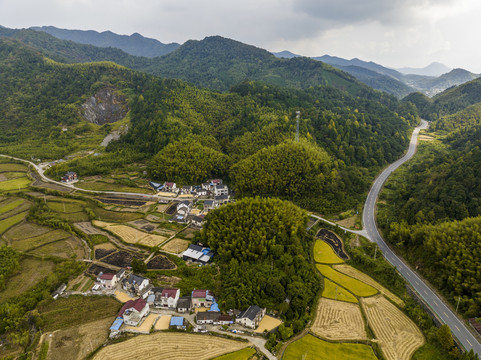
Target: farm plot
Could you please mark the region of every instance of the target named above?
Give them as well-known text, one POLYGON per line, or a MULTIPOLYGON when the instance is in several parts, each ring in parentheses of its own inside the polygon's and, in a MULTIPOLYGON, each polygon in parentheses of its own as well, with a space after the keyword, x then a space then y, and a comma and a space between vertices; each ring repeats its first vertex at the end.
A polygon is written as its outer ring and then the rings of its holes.
POLYGON ((111 359, 116 360, 121 358, 126 359, 143 359, 147 360, 152 359, 191 360, 206 360, 247 347, 250 343, 225 339, 208 335, 198 335, 182 333, 159 332, 149 335, 141 335, 129 340, 102 348, 95 356, 93 360, 107 360, 111 359))
POLYGON ((28 212, 23 212, 18 214, 17 214, 7 218, 0 221, 0 234, 4 233, 5 231, 15 225, 24 220, 27 215, 28 212))
POLYGON ((316 316, 314 320, 311 328, 314 333, 326 339, 338 341, 343 340, 362 340, 367 339, 365 326, 359 305, 357 304, 349 303, 322 298, 320 298, 318 303, 316 316))
POLYGON ((142 259, 143 259, 143 257, 137 254, 133 254, 129 252, 124 250, 121 250, 114 253, 103 258, 101 262, 112 265, 120 268, 130 266, 133 258, 142 259))
POLYGON ((333 266, 334 269, 354 278, 359 280, 373 287, 379 291, 379 292, 387 297, 399 306, 404 307, 404 302, 397 296, 370 277, 362 272, 346 264, 338 265, 333 266))
POLYGON ((165 330, 169 329, 171 317, 171 315, 161 315, 155 324, 154 329, 159 331, 161 330, 165 330))
POLYGON ((361 303, 368 320, 370 326, 379 342, 379 346, 387 360, 409 360, 416 350, 424 344, 424 338, 421 332, 413 322, 394 305, 382 296, 361 299, 361 303))
POLYGON ((296 360, 300 359, 307 360, 326 360, 339 359, 358 360, 378 360, 371 347, 367 345, 350 343, 333 343, 321 340, 309 334, 296 341, 288 345, 282 357, 283 360, 296 360))
POLYGON ((256 350, 253 348, 249 347, 249 348, 242 349, 235 352, 219 356, 212 360, 247 360, 251 359, 254 354, 256 354, 256 350))
POLYGON ((333 232, 326 229, 320 229, 317 234, 316 236, 321 239, 328 243, 334 250, 334 252, 338 254, 343 260, 346 260, 350 258, 344 250, 344 248, 342 240, 333 232))
POLYGON ((358 303, 357 298, 351 293, 342 287, 334 283, 330 280, 328 278, 324 278, 324 288, 322 293, 322 297, 330 299, 349 302, 354 303, 358 303))
POLYGON ((265 315, 262 319, 258 326, 258 328, 253 332, 259 333, 263 333, 266 329, 268 332, 278 327, 282 322, 280 319, 275 318, 268 315, 265 315))
POLYGON ((63 230, 59 229, 50 231, 41 235, 20 240, 10 241, 11 246, 17 250, 22 251, 29 251, 52 242, 53 242, 71 237, 71 235, 63 230))
POLYGON ((17 240, 21 240, 42 235, 51 231, 50 228, 27 222, 22 223, 10 228, 3 236, 10 241, 17 240))
POLYGON ((187 249, 190 244, 190 241, 181 239, 179 238, 175 238, 170 241, 164 244, 161 248, 161 250, 162 250, 172 253, 178 254, 183 252, 187 249))
POLYGON ((28 168, 24 165, 23 164, 9 163, 1 163, 0 166, 0 172, 27 172, 28 168))
POLYGON ((0 191, 3 191, 18 190, 26 188, 31 184, 31 180, 25 176, 23 177, 2 181, 0 183, 0 191))
POLYGON ((317 239, 314 246, 314 260, 319 263, 330 264, 340 264, 344 262, 334 251, 331 246, 321 239, 317 239))
POLYGON ((166 257, 162 255, 158 255, 154 257, 147 263, 147 269, 152 270, 168 270, 175 269, 176 265, 166 257))
POLYGON ((124 331, 138 333, 149 333, 154 323, 159 317, 159 316, 160 315, 151 313, 147 316, 139 326, 129 326, 125 325, 123 328, 124 331))
POLYGON ((316 264, 317 268, 323 276, 328 278, 334 282, 342 286, 355 295, 358 296, 366 297, 374 295, 378 292, 375 288, 360 281, 337 271, 336 271, 329 266, 328 265, 316 264))
POLYGON ((116 248, 112 246, 112 248, 108 248, 102 247, 103 248, 96 247, 94 252, 95 254, 95 259, 98 260, 99 260, 117 251, 117 249, 116 248))
POLYGON ((24 200, 22 199, 17 199, 13 198, 1 203, 0 211, 0 215, 1 214, 5 213, 16 208, 24 203, 24 200))
POLYGON ((0 303, 10 298, 18 295, 24 292, 33 286, 53 272, 55 265, 53 262, 41 260, 30 257, 24 257, 20 262, 19 271, 6 281, 5 288, 0 293, 0 303))
POLYGON ((70 238, 49 243, 29 251, 29 253, 44 257, 49 256, 54 256, 62 258, 70 258, 73 256, 78 259, 86 258, 88 255, 81 240, 76 237, 72 236, 70 238))
POLYGON ((101 345, 107 340, 109 332, 109 328, 112 322, 111 318, 107 318, 78 326, 75 326, 64 330, 56 331, 51 334, 51 341, 48 356, 48 360, 62 360, 66 359, 77 360, 81 360, 87 358, 92 351, 101 345))
POLYGON ((116 224, 94 220, 92 223, 96 226, 106 229, 120 238, 125 242, 131 244, 139 244, 152 247, 157 246, 163 243, 167 239, 164 237, 159 235, 149 234, 136 229, 129 226, 116 224))

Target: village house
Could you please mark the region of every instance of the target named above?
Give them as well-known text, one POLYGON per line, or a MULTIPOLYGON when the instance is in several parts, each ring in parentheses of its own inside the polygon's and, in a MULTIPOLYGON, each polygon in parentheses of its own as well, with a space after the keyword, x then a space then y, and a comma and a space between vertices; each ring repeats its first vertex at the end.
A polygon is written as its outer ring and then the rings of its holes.
POLYGON ((110 273, 104 273, 100 272, 96 280, 97 284, 106 289, 112 289, 117 285, 118 281, 116 274, 110 273))
POLYGON ((228 187, 225 185, 216 185, 214 188, 214 196, 227 195, 228 195, 229 191, 228 187))
POLYGON ((182 256, 184 261, 189 261, 199 263, 204 265, 208 263, 212 258, 215 254, 209 248, 198 245, 192 244, 190 245, 189 245, 188 249, 183 252, 182 256))
POLYGON ((183 200, 185 201, 182 201, 177 204, 176 212, 178 215, 182 215, 186 216, 190 211, 192 207, 192 202, 188 200, 183 200))
POLYGON ((183 186, 180 191, 182 195, 183 194, 188 194, 190 195, 193 190, 193 187, 191 186, 183 186))
POLYGON ((69 171, 61 178, 61 182, 63 182, 67 183, 72 182, 78 180, 77 172, 69 171))
POLYGON ((222 314, 218 311, 205 311, 201 312, 197 312, 196 317, 196 323, 201 325, 206 324, 219 325, 219 318, 222 314))
POLYGON ((124 270, 123 268, 119 270, 116 274, 117 279, 118 281, 122 281, 124 279, 125 275, 125 268, 124 270))
POLYGON ((212 187, 213 186, 222 185, 223 183, 222 179, 210 179, 212 180, 208 180, 208 181, 212 187))
POLYGON ((133 326, 138 326, 142 319, 149 314, 149 306, 145 300, 141 298, 134 300, 129 300, 124 304, 119 312, 117 317, 122 317, 125 324, 133 326))
POLYGON ((150 181, 149 184, 154 190, 158 192, 163 190, 164 185, 162 184, 150 181))
POLYGON ((164 182, 162 190, 166 192, 173 192, 177 193, 179 190, 176 185, 176 183, 172 182, 164 182))
POLYGON ((191 224, 195 226, 200 228, 202 227, 202 223, 204 219, 204 217, 202 216, 194 216, 191 221, 191 224))
POLYGON ((256 305, 252 305, 246 310, 240 313, 236 319, 236 323, 238 323, 245 327, 249 328, 254 329, 258 326, 260 322, 265 315, 266 309, 262 308, 256 305))
POLYGON ((181 313, 185 313, 190 311, 191 307, 191 297, 189 296, 182 296, 184 297, 180 297, 177 304, 177 312, 181 313))
POLYGON ((129 278, 125 279, 122 281, 122 285, 123 289, 130 293, 134 295, 141 293, 150 285, 150 281, 147 279, 137 275, 133 274, 131 274, 129 278))
POLYGON ((196 186, 193 192, 194 195, 198 197, 201 196, 206 196, 208 193, 208 189, 206 189, 200 186, 196 186))
POLYGON ((207 182, 208 183, 202 183, 201 185, 202 189, 207 190, 205 191, 210 191, 211 187, 211 183, 207 182))
POLYGON ((210 290, 193 290, 191 295, 192 303, 192 308, 204 307, 209 308, 211 307, 215 300, 213 295, 210 290))
POLYGON ((180 294, 180 290, 175 288, 164 288, 161 292, 157 292, 155 296, 154 305, 154 306, 159 307, 172 309, 176 309, 180 294))
POLYGON ((205 200, 203 204, 205 212, 206 211, 208 211, 214 209, 218 206, 215 200, 205 200))
POLYGON ((110 330, 110 334, 109 337, 111 338, 115 337, 121 333, 120 329, 123 324, 123 318, 121 317, 117 317, 109 329, 110 330))
POLYGON ((219 317, 218 321, 220 325, 230 325, 234 323, 232 316, 228 315, 221 314, 219 317))
POLYGON ((220 196, 215 196, 215 198, 214 199, 218 207, 219 206, 223 205, 229 202, 229 195, 218 195, 220 196))

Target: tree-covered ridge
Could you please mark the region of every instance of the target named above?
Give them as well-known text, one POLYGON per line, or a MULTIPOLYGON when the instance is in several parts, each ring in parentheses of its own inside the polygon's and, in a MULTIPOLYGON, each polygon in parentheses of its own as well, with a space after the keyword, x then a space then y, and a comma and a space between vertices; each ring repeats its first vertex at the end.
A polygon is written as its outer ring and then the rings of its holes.
POLYGON ((288 320, 297 320, 305 323, 307 319, 306 308, 310 307, 319 289, 320 282, 310 259, 312 240, 306 233, 307 216, 305 212, 290 202, 266 198, 246 198, 233 204, 229 204, 209 213, 206 218, 206 223, 201 233, 201 240, 210 246, 215 253, 215 258, 220 267, 221 291, 219 302, 223 308, 244 308, 254 304, 278 311, 288 320))
POLYGON ((479 102, 451 115, 444 116, 433 122, 430 127, 431 131, 435 131, 439 130, 447 132, 451 132, 455 130, 481 125, 481 102, 479 102))
POLYGON ((477 316, 481 310, 481 287, 480 283, 481 267, 479 260, 481 253, 481 216, 473 218, 468 218, 461 221, 449 221, 434 225, 421 224, 409 226, 405 223, 395 223, 391 225, 389 239, 403 250, 408 251, 409 257, 432 283, 444 293, 453 304, 460 300, 459 310, 469 317, 477 316))
POLYGON ((5 280, 14 272, 18 269, 19 263, 20 254, 10 247, 5 246, 1 246, 0 249, 0 291, 4 289, 5 285, 5 280))

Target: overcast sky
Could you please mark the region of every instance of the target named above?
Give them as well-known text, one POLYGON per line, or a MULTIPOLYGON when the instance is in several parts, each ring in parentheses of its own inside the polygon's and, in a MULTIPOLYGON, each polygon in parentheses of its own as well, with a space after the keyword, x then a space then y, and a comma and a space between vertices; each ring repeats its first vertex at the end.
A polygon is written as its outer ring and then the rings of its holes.
POLYGON ((363 60, 376 62, 388 67, 423 67, 434 61, 439 61, 450 67, 461 67, 481 74, 481 50, 479 43, 481 36, 481 1, 473 0, 241 0, 21 0, 0 0, 0 25, 12 28, 51 25, 61 28, 104 31, 110 30, 116 33, 129 35, 136 32, 163 42, 183 42, 189 39, 200 39, 212 35, 220 35, 261 47, 273 52, 287 50, 306 56, 320 56, 326 54, 348 58, 358 57, 363 60))

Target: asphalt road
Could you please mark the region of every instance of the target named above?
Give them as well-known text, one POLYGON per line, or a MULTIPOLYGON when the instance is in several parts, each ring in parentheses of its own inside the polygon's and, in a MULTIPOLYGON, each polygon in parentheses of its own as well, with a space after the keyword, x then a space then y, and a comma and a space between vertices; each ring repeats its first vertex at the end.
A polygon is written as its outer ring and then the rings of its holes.
POLYGON ((392 164, 383 171, 375 181, 368 195, 364 208, 362 222, 370 240, 377 243, 382 251, 385 258, 391 263, 433 310, 442 322, 449 325, 453 334, 466 350, 473 349, 477 354, 481 354, 481 345, 464 324, 444 302, 436 293, 434 293, 418 275, 406 265, 406 263, 391 250, 379 233, 375 223, 376 201, 383 185, 392 172, 405 162, 412 158, 416 150, 418 134, 421 129, 426 129, 429 125, 423 119, 421 125, 414 130, 409 147, 408 151, 403 157, 392 164))

